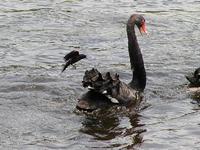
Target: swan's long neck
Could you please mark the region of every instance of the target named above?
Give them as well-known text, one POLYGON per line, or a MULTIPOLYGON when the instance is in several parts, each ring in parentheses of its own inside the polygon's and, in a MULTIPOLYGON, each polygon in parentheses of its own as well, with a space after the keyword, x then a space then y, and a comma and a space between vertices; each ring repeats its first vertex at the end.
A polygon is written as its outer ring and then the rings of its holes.
POLYGON ((130 86, 135 89, 143 91, 146 85, 146 73, 145 69, 142 55, 139 46, 135 32, 134 28, 135 24, 135 20, 131 18, 128 20, 127 27, 128 45, 129 54, 131 66, 132 71, 133 69, 133 75, 131 83, 130 81, 130 86))

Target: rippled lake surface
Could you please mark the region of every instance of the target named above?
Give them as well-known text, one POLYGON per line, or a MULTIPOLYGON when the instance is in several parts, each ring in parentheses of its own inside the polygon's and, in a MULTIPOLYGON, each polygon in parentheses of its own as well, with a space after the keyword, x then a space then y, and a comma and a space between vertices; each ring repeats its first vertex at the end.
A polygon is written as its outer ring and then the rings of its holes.
POLYGON ((139 0, 135 1, 127 0, 48 0, 44 1, 34 0, 0 0, 0 126, 0 149, 18 149, 22 150, 37 149, 141 149, 159 150, 164 149, 187 149, 200 149, 200 106, 195 102, 187 91, 185 75, 200 66, 200 0, 159 0, 155 1, 145 0, 139 0), (147 107, 136 114, 114 113, 110 110, 105 110, 95 115, 87 115, 77 112, 75 108, 78 97, 87 90, 81 87, 82 76, 85 70, 96 66, 100 71, 110 71, 119 73, 121 79, 126 82, 130 81, 131 75, 127 45, 127 41, 125 25, 128 18, 133 12, 145 15, 149 36, 142 36, 137 32, 139 44, 142 50, 147 72, 147 86, 144 94, 147 107), (78 63, 75 68, 71 67, 61 74, 64 55, 73 50, 78 50, 89 57, 78 63))

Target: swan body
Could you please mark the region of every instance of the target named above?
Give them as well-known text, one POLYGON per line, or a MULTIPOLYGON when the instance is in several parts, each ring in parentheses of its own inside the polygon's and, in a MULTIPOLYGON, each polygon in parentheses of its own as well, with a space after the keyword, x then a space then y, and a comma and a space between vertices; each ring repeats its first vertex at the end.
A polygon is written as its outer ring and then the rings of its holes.
MULTIPOLYGON (((121 81, 118 74, 112 75, 108 72, 104 74, 100 73, 97 69, 86 70, 83 79, 82 84, 83 82, 83 87, 86 87, 90 90, 78 99, 77 108, 83 110, 91 111, 101 107, 105 107, 111 105, 116 105, 116 103, 111 102, 110 99, 116 99, 119 104, 117 105, 129 106, 133 104, 139 104, 142 98, 141 94, 145 88, 146 84, 146 73, 143 60, 142 53, 141 53, 135 32, 135 26, 137 26, 141 34, 146 33, 145 20, 141 15, 134 14, 130 16, 127 25, 128 49, 129 55, 132 72, 133 74, 131 82, 127 84, 121 81)), ((66 65, 64 66, 63 71, 71 64, 86 57, 86 56, 77 52, 72 52, 72 56, 70 53, 65 56, 66 65)))
POLYGON ((109 97, 109 98, 113 98, 117 100, 120 103, 118 104, 127 105, 130 103, 134 101, 132 100, 137 100, 140 92, 131 88, 130 86, 125 83, 121 81, 120 82, 119 76, 118 74, 112 75, 108 72, 102 75, 98 70, 93 68, 94 69, 89 70, 86 71, 82 81, 83 85, 83 87, 87 87, 91 90, 93 90, 99 93, 101 93, 109 97))

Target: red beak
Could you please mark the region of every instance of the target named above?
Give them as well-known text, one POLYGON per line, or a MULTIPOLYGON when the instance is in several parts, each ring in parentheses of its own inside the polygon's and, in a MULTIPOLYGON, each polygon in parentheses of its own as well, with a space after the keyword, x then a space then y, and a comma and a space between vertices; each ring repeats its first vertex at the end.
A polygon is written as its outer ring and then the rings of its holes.
POLYGON ((140 28, 139 30, 142 35, 145 33, 146 35, 147 33, 145 21, 140 28))

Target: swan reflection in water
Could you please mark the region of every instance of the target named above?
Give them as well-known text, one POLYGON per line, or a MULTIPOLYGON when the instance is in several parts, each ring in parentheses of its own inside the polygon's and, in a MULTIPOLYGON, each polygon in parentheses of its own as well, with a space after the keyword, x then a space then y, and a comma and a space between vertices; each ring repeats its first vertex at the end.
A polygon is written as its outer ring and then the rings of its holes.
POLYGON ((143 142, 143 133, 147 131, 144 128, 144 124, 140 124, 140 117, 138 113, 132 112, 128 112, 125 107, 121 107, 113 106, 112 108, 106 109, 101 109, 95 113, 93 111, 91 115, 87 114, 82 122, 82 126, 80 130, 79 129, 80 132, 91 136, 94 141, 99 141, 100 144, 102 140, 107 142, 109 146, 105 145, 105 142, 104 143, 104 145, 98 144, 99 143, 92 145, 90 143, 91 148, 121 148, 132 149, 140 146, 143 142))

